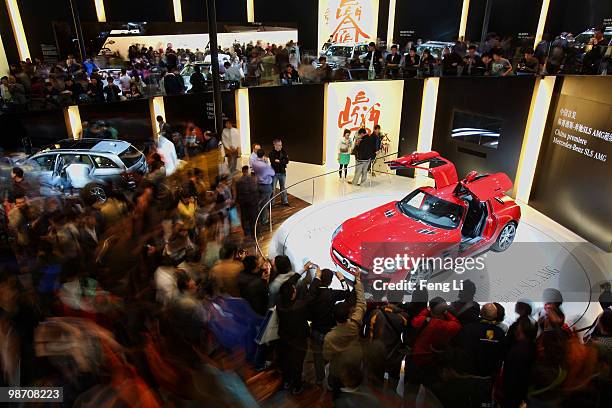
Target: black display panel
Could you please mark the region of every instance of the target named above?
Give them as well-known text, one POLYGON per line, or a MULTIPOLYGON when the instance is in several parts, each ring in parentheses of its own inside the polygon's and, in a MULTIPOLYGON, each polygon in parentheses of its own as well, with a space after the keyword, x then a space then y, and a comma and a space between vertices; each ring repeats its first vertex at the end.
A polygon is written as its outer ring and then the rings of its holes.
POLYGON ((31 143, 33 149, 35 150, 52 143, 69 137, 64 116, 63 110, 59 109, 53 110, 26 112, 18 114, 0 114, 0 129, 2 129, 2 138, 0 138, 0 147, 5 151, 22 151, 25 147, 31 143))
POLYGON ((298 42, 302 47, 302 51, 307 51, 316 52, 318 39, 318 14, 319 0, 302 0, 289 3, 283 0, 254 0, 254 10, 256 21, 262 23, 297 23, 298 33, 298 42))
POLYGON ((456 110, 453 113, 453 120, 451 136, 453 140, 493 149, 497 150, 502 130, 503 120, 456 110))
MULTIPOLYGON (((417 150, 422 100, 424 83, 424 79, 406 79, 404 83, 403 98, 401 116, 400 130, 398 152, 398 157, 407 155, 417 150)), ((414 169, 404 169, 402 170, 397 170, 397 174, 401 176, 414 177, 414 169)))
POLYGON ((432 150, 437 151, 455 164, 459 178, 474 170, 483 173, 505 172, 513 181, 515 179, 535 84, 535 77, 523 77, 495 78, 440 78, 432 145, 432 150), (473 117, 495 118, 502 122, 503 135, 500 139, 496 149, 452 138, 454 125, 453 120, 456 111, 469 113, 473 117))
MULTIPOLYGON (((173 130, 184 133, 188 123, 193 123, 204 131, 208 130, 214 131, 215 122, 213 97, 212 92, 204 93, 180 95, 168 96, 164 97, 164 103, 167 123, 169 123, 173 130)), ((222 94, 222 110, 224 120, 229 119, 236 121, 235 96, 234 91, 224 91, 222 94)))
POLYGON ((418 0, 401 0, 396 2, 396 7, 394 33, 394 37, 395 41, 403 46, 409 41, 415 41, 420 38, 424 41, 430 40, 441 41, 454 41, 458 35, 462 9, 462 1, 458 0, 434 0, 426 2, 418 0))
POLYGON ((612 91, 612 83, 605 77, 594 76, 590 77, 572 77, 558 78, 541 147, 529 204, 551 218, 607 251, 612 252, 612 156, 612 104, 610 98, 612 91))
POLYGON ((324 139, 323 135, 324 117, 324 84, 310 85, 269 87, 250 88, 249 93, 251 143, 259 142, 267 153, 272 149, 272 141, 277 138, 282 139, 284 147, 293 161, 315 164, 323 164, 323 157, 324 139))
POLYGON ((136 143, 147 141, 152 138, 153 132, 148 99, 109 103, 89 104, 79 105, 80 116, 82 121, 87 121, 91 123, 98 121, 104 121, 118 130, 120 139, 136 143))

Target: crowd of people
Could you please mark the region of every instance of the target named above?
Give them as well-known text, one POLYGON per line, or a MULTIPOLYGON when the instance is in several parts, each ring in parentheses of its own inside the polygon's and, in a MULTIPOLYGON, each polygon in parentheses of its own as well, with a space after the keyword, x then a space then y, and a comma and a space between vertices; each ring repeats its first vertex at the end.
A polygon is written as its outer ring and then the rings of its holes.
MULTIPOLYGON (((460 40, 440 50, 425 48, 423 41, 409 42, 403 47, 392 45, 387 49, 373 42, 368 45, 367 53, 331 63, 326 55, 318 56, 305 55, 298 44, 291 41, 285 45, 255 43, 237 44, 230 48, 218 50, 222 56, 219 68, 224 87, 290 85, 300 83, 319 83, 339 80, 441 76, 496 76, 550 74, 606 74, 610 54, 610 45, 602 28, 596 28, 586 50, 574 47, 575 40, 570 33, 563 33, 551 41, 547 36, 534 49, 527 43, 517 47, 512 46, 512 41, 491 33, 481 45, 460 40)), ((10 111, 37 110, 91 102, 110 102, 137 99, 154 95, 168 95, 212 90, 212 75, 210 63, 204 63, 211 50, 174 49, 169 42, 164 50, 137 44, 128 47, 125 60, 119 56, 91 56, 80 62, 72 55, 52 66, 39 57, 10 65, 10 74, 0 79, 0 109, 10 111), (191 69, 184 72, 183 68, 190 65, 191 69)), ((332 44, 328 43, 322 53, 332 44)))
MULTIPOLYGON (((605 407, 611 403, 612 314, 609 284, 599 300, 603 311, 582 339, 565 321, 562 294, 556 290, 545 291, 542 311, 526 301, 516 303, 516 321, 507 327, 504 307, 498 303, 477 304, 475 285, 467 280, 454 303, 418 290, 411 294, 370 292, 355 269, 352 275, 321 268, 311 261, 296 266, 284 254, 268 260, 253 248, 253 238, 257 212, 262 211, 261 223, 266 224, 271 216, 265 209, 278 183, 283 190, 290 157, 279 139, 273 141, 273 151, 266 152, 256 143, 247 163, 238 171, 242 155, 231 120, 219 137, 206 131, 201 139, 193 127, 190 142, 199 146, 177 167, 167 149, 159 147, 176 133, 163 117, 158 117, 159 139, 148 154, 149 170, 134 192, 112 192, 104 203, 76 197, 42 197, 32 176, 17 166, 2 188, 3 204, 0 208, 0 378, 1 386, 63 386, 64 404, 156 406, 199 404, 227 407, 254 407, 272 398, 284 398, 299 406, 303 393, 320 393, 323 404, 345 407, 412 406, 417 403, 448 407, 577 407, 605 407), (264 385, 257 383, 258 373, 280 372, 278 388, 269 375, 264 385)), ((376 151, 376 137, 361 133, 355 154, 369 163, 376 151)), ((289 205, 289 196, 280 194, 281 205, 289 205)), ((338 154, 354 149, 348 141, 338 154)))

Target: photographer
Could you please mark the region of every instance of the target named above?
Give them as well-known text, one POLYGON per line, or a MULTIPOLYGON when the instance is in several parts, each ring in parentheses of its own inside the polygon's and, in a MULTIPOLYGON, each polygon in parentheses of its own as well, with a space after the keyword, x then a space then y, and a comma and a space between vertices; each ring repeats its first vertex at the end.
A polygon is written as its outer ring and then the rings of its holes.
POLYGON ((435 353, 445 350, 449 345, 452 339, 458 334, 461 329, 461 325, 458 319, 449 311, 450 307, 443 298, 437 297, 429 301, 429 307, 425 309, 417 316, 412 320, 412 326, 417 332, 412 354, 405 364, 409 367, 406 370, 407 375, 406 380, 414 386, 422 384, 427 385, 435 381, 438 376, 438 368, 437 359, 435 353))

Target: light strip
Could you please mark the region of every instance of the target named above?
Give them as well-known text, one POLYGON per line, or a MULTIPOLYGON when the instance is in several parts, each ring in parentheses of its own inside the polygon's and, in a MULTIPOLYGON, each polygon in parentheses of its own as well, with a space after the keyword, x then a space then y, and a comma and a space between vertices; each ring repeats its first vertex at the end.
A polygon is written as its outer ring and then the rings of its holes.
POLYGON ((249 156, 251 152, 250 123, 249 88, 241 88, 236 90, 235 100, 236 110, 236 123, 241 139, 241 151, 243 155, 249 156))
POLYGON ((11 24, 17 45, 19 56, 21 61, 24 61, 28 58, 30 58, 30 54, 27 42, 26 36, 21 18, 19 8, 16 0, 6 0, 7 9, 8 11, 11 24))
POLYGON ((535 85, 523 142, 517 171, 515 181, 514 191, 516 199, 526 204, 528 203, 530 195, 540 149, 546 124, 548 114, 553 93, 556 77, 554 76, 545 76, 547 77, 537 79, 535 85))
POLYGON ((94 0, 95 4, 96 13, 98 22, 106 22, 106 17, 104 4, 104 0, 94 0))
POLYGON ((387 32, 387 43, 388 47, 389 47, 394 44, 394 31, 396 7, 396 0, 390 0, 389 7, 388 29, 387 32))
POLYGON ((158 129, 158 124, 156 118, 158 115, 163 117, 165 122, 166 118, 164 100, 163 96, 157 96, 149 100, 149 104, 150 110, 151 120, 153 136, 154 140, 157 141, 159 133, 160 133, 160 129, 158 129))
MULTIPOLYGON (((439 78, 425 78, 424 85, 418 136, 417 149, 418 152, 429 152, 432 148, 432 144, 435 118, 436 114, 437 102, 439 83, 439 78)), ((415 175, 427 177, 429 171, 425 170, 417 169, 415 175)))
POLYGON ((182 22, 183 20, 182 11, 181 0, 173 0, 173 6, 174 16, 175 22, 182 22))
POLYGON ((465 35, 466 29, 469 10, 470 0, 463 0, 461 19, 460 23, 459 32, 458 36, 460 40, 465 40, 465 35))
POLYGON ((542 6, 539 18, 535 39, 534 46, 534 50, 541 40, 542 40, 548 13, 549 6, 550 4, 550 0, 543 0, 542 6))
POLYGON ((68 133, 70 137, 76 140, 82 138, 82 123, 80 115, 79 107, 75 104, 64 109, 64 116, 68 133))
POLYGON ((252 23, 256 22, 255 21, 254 2, 254 0, 247 0, 247 22, 252 23))
POLYGON ((9 65, 4 46, 2 40, 1 36, 0 38, 0 76, 4 76, 9 74, 9 65))

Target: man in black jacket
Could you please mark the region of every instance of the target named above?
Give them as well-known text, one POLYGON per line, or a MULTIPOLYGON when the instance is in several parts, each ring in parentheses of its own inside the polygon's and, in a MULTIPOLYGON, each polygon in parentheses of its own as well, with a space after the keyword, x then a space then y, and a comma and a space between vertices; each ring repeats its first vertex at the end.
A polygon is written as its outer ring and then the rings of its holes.
POLYGON ((341 272, 335 272, 344 290, 334 290, 328 287, 332 282, 334 274, 330 269, 322 269, 320 278, 315 278, 312 283, 310 289, 312 299, 308 307, 311 323, 311 344, 314 361, 316 380, 317 384, 322 384, 325 374, 324 370, 325 364, 322 353, 322 349, 325 335, 336 325, 334 313, 334 307, 336 303, 347 299, 350 295, 350 291, 341 272))
POLYGON ((289 157, 287 153, 283 148, 282 141, 276 138, 273 142, 274 150, 269 154, 270 163, 275 172, 273 184, 273 189, 276 189, 277 182, 281 191, 281 203, 285 206, 289 206, 288 197, 286 190, 285 192, 286 176, 286 169, 289 162, 289 157))
POLYGON ((457 342, 463 353, 463 368, 466 373, 484 377, 493 377, 499 373, 503 356, 503 342, 505 335, 504 331, 496 325, 497 313, 497 309, 494 304, 488 303, 483 306, 480 313, 481 321, 468 324, 463 327, 457 338, 457 342))
POLYGON ((358 132, 358 139, 356 143, 356 165, 355 174, 353 180, 348 182, 351 184, 355 184, 358 186, 365 182, 367 178, 368 169, 371 161, 376 157, 376 137, 369 134, 365 128, 361 128, 358 132))
MULTIPOLYGON (((276 306, 278 316, 279 354, 279 359, 285 388, 290 390, 292 394, 297 395, 303 393, 302 380, 302 375, 304 359, 306 355, 308 345, 307 340, 309 336, 308 315, 308 305, 311 299, 306 289, 307 279, 299 280, 301 275, 295 274, 281 285, 276 306)), ((320 270, 317 270, 317 276, 320 276, 320 270)))

